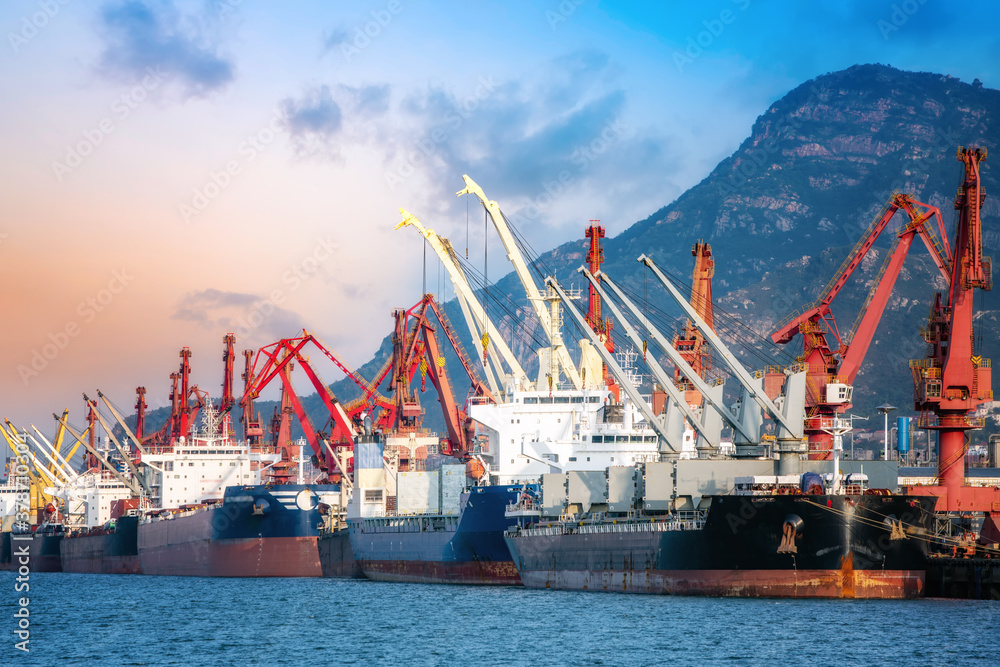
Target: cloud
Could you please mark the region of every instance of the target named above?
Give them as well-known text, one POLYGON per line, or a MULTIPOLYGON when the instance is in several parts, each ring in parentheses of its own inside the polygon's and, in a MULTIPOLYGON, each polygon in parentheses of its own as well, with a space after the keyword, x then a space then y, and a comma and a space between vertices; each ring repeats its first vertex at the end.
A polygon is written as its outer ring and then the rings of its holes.
POLYGON ((330 86, 323 85, 307 90, 298 100, 290 97, 281 101, 280 106, 296 151, 299 155, 336 157, 337 153, 332 144, 333 138, 341 131, 343 114, 340 106, 334 98, 330 86))
POLYGON ((325 52, 335 49, 343 43, 347 41, 349 34, 345 29, 335 29, 324 35, 323 40, 323 51, 325 52))
POLYGON ((383 150, 387 156, 386 180, 391 189, 404 188, 409 192, 425 191, 429 202, 455 201, 453 193, 461 187, 461 175, 465 172, 481 183, 489 196, 502 202, 507 215, 522 213, 533 221, 562 223, 578 218, 589 219, 596 210, 614 210, 620 215, 647 214, 671 198, 669 179, 681 174, 684 162, 672 154, 672 144, 654 129, 629 127, 624 119, 628 116, 628 96, 616 81, 620 72, 605 53, 585 49, 560 57, 520 79, 497 81, 486 74, 462 88, 433 87, 406 96, 399 105, 411 124, 384 138, 383 150))
POLYGON ((257 345, 264 345, 283 338, 297 335, 304 328, 304 320, 298 313, 279 307, 266 298, 251 294, 209 289, 184 294, 170 318, 192 322, 205 329, 218 333, 234 332, 243 341, 257 345))
POLYGON ((390 98, 390 85, 368 85, 357 88, 345 86, 340 87, 352 96, 353 110, 368 117, 381 115, 388 111, 390 98))
POLYGON ((208 36, 210 19, 207 14, 201 17, 180 15, 170 0, 155 3, 148 0, 126 0, 105 4, 100 12, 100 20, 105 39, 105 47, 100 57, 101 67, 107 75, 132 83, 146 75, 148 67, 163 72, 190 97, 201 97, 224 87, 234 79, 234 66, 230 61, 219 55, 217 46, 212 44, 208 36))

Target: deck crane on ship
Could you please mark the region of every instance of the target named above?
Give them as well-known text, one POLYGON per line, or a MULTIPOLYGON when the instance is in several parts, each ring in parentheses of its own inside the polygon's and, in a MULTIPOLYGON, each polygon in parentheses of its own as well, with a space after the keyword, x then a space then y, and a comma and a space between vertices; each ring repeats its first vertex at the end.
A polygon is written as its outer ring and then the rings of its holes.
POLYGON ((920 202, 908 194, 894 193, 823 290, 813 305, 800 314, 791 315, 770 338, 776 343, 787 344, 801 333, 804 347, 801 361, 807 365, 806 431, 809 441, 809 455, 810 459, 825 460, 830 459, 834 437, 824 430, 822 425, 851 407, 853 386, 903 264, 915 237, 919 235, 945 281, 951 283, 952 259, 939 209, 920 202), (843 337, 831 311, 831 304, 854 272, 861 264, 896 213, 902 210, 910 220, 897 233, 855 322, 849 333, 843 337), (836 345, 827 339, 832 334, 836 345))
MULTIPOLYGON (((682 391, 674 385, 655 359, 647 358, 647 364, 672 398, 664 415, 657 415, 625 378, 621 368, 603 347, 596 346, 605 363, 622 382, 622 386, 661 438, 661 456, 665 458, 676 457, 682 449, 677 443, 685 417, 699 433, 698 451, 701 456, 709 456, 718 445, 721 421, 725 421, 733 428, 739 442, 737 453, 754 456, 758 446, 763 411, 779 425, 779 474, 795 472, 802 432, 805 373, 797 369, 789 370, 785 384, 785 396, 780 408, 765 394, 761 377, 752 375, 738 363, 730 350, 686 300, 652 260, 644 255, 637 259, 647 266, 685 312, 695 328, 719 354, 720 358, 741 383, 741 395, 735 413, 722 404, 722 385, 709 386, 691 367, 686 360, 646 318, 637 317, 684 376, 690 378, 706 401, 700 417, 692 412, 682 391)), ((594 288, 600 291, 633 342, 640 343, 640 337, 622 313, 602 291, 601 283, 607 284, 627 309, 636 317, 640 311, 604 273, 594 276, 581 266, 580 272, 586 276, 594 288)), ((569 302, 568 297, 554 279, 550 277, 545 280, 563 299, 568 311, 581 325, 585 320, 569 302)))
POLYGON ((396 227, 412 226, 423 236, 438 256, 448 273, 454 287, 456 296, 479 356, 483 358, 487 381, 495 396, 501 401, 505 393, 497 384, 496 378, 507 378, 520 390, 530 390, 533 386, 516 357, 501 337, 495 334, 498 330, 481 305, 459 264, 450 242, 422 225, 419 219, 404 209, 399 209, 403 219, 396 227))
MULTIPOLYGON (((574 364, 562 339, 561 326, 560 299, 551 289, 543 296, 535 284, 517 243, 497 202, 488 199, 481 187, 467 175, 462 175, 467 187, 457 192, 458 196, 473 194, 477 196, 493 222, 515 271, 525 290, 528 299, 551 346, 539 350, 539 379, 537 386, 545 385, 547 380, 554 387, 560 384, 560 373, 564 373, 575 390, 583 389, 581 375, 574 364)), ((586 338, 580 342, 582 356, 588 356, 590 343, 586 338)))

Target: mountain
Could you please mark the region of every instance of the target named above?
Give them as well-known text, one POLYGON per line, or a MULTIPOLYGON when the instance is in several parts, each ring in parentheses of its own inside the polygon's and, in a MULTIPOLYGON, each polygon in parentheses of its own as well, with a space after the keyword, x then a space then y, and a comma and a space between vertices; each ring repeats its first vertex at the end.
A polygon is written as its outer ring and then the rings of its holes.
MULTIPOLYGON (((754 123, 749 137, 705 178, 674 201, 605 242, 605 272, 632 292, 647 312, 670 331, 678 326, 680 312, 662 289, 635 261, 643 252, 682 281, 692 270, 691 246, 700 239, 710 242, 717 263, 713 287, 720 335, 739 344, 738 353, 748 367, 790 363, 801 350, 772 346, 768 337, 782 318, 812 303, 894 191, 908 192, 923 202, 940 208, 951 240, 954 218, 953 200, 963 167, 954 158, 958 145, 979 145, 994 150, 1000 138, 1000 92, 942 74, 905 72, 883 65, 860 65, 803 83, 770 106, 754 123)), ((855 385, 854 414, 875 415, 874 406, 887 401, 912 415, 912 383, 907 363, 926 352, 919 333, 935 293, 945 287, 922 244, 914 243, 855 385)), ((503 336, 532 371, 532 347, 541 337, 517 277, 512 272, 489 287, 491 308, 503 336)), ((848 331, 880 266, 903 215, 899 214, 832 306, 841 331, 848 331)), ((564 244, 536 258, 535 269, 558 276, 564 284, 583 288, 586 282, 574 272, 583 264, 587 246, 582 220, 580 240, 564 244)), ((980 169, 987 198, 983 210, 984 251, 987 256, 1000 238, 1000 202, 996 171, 988 157, 980 169)), ((996 335, 1000 293, 990 292, 982 295, 978 322, 982 332, 981 355, 1000 358, 996 335)), ((392 351, 387 337, 375 358, 358 370, 370 378, 392 351)), ((423 399, 429 425, 440 431, 442 424, 432 389, 423 399)), ((349 379, 331 385, 344 402, 358 394, 349 379)), ((316 395, 304 399, 318 425, 324 422, 322 405, 316 395)), ((446 363, 462 392, 461 367, 450 353, 446 363)), ((462 321, 453 302, 445 308, 456 326, 462 321)), ((269 417, 273 404, 259 404, 262 414, 269 417)), ((580 337, 570 326, 566 338, 580 337)), ((614 212, 602 212, 597 217, 609 219, 614 212)))
MULTIPOLYGON (((782 97, 757 118, 747 139, 702 181, 674 201, 605 243, 605 272, 643 299, 650 311, 680 312, 635 260, 643 252, 675 276, 688 277, 692 268, 691 247, 698 239, 710 242, 717 263, 713 287, 718 308, 731 313, 730 334, 746 326, 764 340, 785 316, 812 303, 895 190, 912 194, 920 201, 940 208, 952 244, 954 193, 964 171, 955 157, 958 146, 981 145, 993 151, 1000 138, 1000 91, 984 88, 978 80, 968 84, 948 75, 906 72, 882 65, 860 65, 806 82, 782 97)), ((926 353, 920 334, 936 290, 945 287, 924 247, 918 242, 912 248, 855 385, 855 414, 874 414, 874 406, 887 400, 905 412, 912 411, 912 383, 907 362, 926 353)), ((891 233, 906 217, 900 212, 832 307, 842 332, 848 332, 891 242, 891 233)), ((983 210, 984 253, 988 256, 1000 238, 1000 202, 996 171, 988 157, 980 169, 987 197, 983 210)), ((581 225, 581 241, 563 244, 538 259, 567 284, 585 285, 573 272, 584 262, 586 246, 581 225)), ((1000 295, 991 291, 981 296, 982 354, 990 358, 1000 355, 995 335, 1000 295)), ((743 347, 741 355, 750 367, 761 367, 768 356, 781 364, 802 350, 782 350, 762 340, 755 352, 743 347)), ((512 275, 497 283, 501 291, 518 294, 521 289, 512 275)))

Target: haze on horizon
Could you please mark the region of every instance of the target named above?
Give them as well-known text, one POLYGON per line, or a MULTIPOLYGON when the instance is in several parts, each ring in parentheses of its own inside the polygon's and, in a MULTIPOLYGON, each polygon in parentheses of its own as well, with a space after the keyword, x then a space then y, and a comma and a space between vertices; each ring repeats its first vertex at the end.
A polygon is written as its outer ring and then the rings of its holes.
MULTIPOLYGON (((986 1, 955 7, 927 0, 804 3, 725 0, 673 7, 664 3, 558 2, 418 3, 390 0, 344 5, 296 1, 276 5, 238 0, 111 0, 95 3, 37 0, 3 3, 0 12, 5 44, 0 50, 0 133, 2 137, 0 247, 5 332, 0 354, 0 416, 52 432, 51 414, 68 407, 74 424, 83 421, 82 393, 100 389, 130 413, 136 385, 145 385, 151 409, 165 405, 180 346, 192 348, 193 381, 218 396, 223 334, 237 332, 239 349, 260 347, 307 327, 356 367, 369 359, 392 326, 390 310, 419 300, 423 246, 414 230, 394 231, 404 206, 483 266, 482 209, 454 196, 468 172, 541 252, 581 235, 587 220, 598 217, 614 236, 698 183, 747 136, 756 117, 787 91, 818 75, 869 62, 947 74, 997 89, 1000 33, 979 28, 996 23, 1000 8, 986 1)), ((495 236, 489 235, 491 280, 509 271, 495 236)), ((436 261, 428 264, 429 288, 439 284, 436 261)))

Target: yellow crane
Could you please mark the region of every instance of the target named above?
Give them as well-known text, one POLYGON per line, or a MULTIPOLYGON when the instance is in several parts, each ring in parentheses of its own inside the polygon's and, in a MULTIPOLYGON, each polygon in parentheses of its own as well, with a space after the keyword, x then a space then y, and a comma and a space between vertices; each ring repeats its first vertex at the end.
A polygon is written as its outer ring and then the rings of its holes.
MULTIPOLYGON (((9 419, 5 419, 4 423, 0 423, 0 432, 12 451, 16 461, 26 463, 30 485, 30 517, 37 523, 43 509, 50 504, 55 504, 55 499, 43 491, 47 487, 55 486, 61 483, 57 476, 59 473, 53 460, 46 466, 39 463, 37 458, 32 454, 25 456, 18 453, 18 447, 22 449, 26 443, 19 434, 19 430, 9 419)), ((58 452, 61 448, 65 435, 65 422, 68 416, 68 410, 64 410, 63 418, 60 422, 55 435, 54 444, 58 452)), ((78 438, 65 458, 68 462, 75 454, 81 442, 78 438)), ((85 429, 84 436, 88 433, 85 429)))

